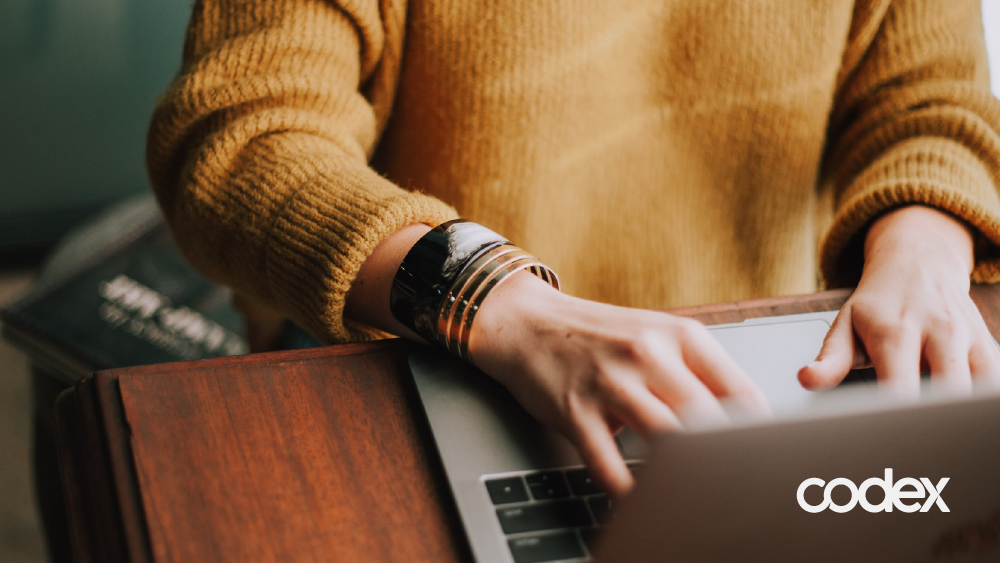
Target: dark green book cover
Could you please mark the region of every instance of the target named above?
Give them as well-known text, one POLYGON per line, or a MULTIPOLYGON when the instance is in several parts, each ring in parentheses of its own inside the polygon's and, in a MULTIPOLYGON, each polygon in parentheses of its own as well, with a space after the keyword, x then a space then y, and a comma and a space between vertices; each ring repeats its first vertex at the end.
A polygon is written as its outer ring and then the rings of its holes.
POLYGON ((6 338, 26 351, 35 362, 71 382, 94 371, 111 368, 239 354, 249 351, 243 333, 242 318, 232 305, 230 291, 207 280, 187 263, 172 240, 165 225, 159 220, 132 239, 102 255, 62 279, 38 287, 0 313, 6 338))

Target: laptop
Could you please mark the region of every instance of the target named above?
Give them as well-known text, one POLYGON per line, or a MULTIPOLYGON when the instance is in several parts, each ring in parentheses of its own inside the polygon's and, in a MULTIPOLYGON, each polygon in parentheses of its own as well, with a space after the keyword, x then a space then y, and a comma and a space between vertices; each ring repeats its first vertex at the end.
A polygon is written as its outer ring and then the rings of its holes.
POLYGON ((411 371, 476 562, 513 563, 611 561, 952 561, 1000 561, 1000 396, 992 393, 974 397, 936 399, 913 404, 885 405, 864 390, 875 385, 869 376, 857 375, 853 393, 813 393, 800 387, 795 376, 799 368, 814 359, 837 311, 756 319, 708 328, 765 393, 776 415, 772 420, 670 433, 648 445, 627 430, 618 435, 618 446, 637 478, 637 489, 617 507, 591 482, 573 445, 529 416, 502 386, 472 368, 431 349, 411 355, 411 371), (910 513, 917 482, 931 503, 910 513), (878 495, 897 486, 887 510, 871 513, 864 508, 886 503, 878 495), (863 504, 848 481, 857 489, 869 484, 863 504), (893 483, 882 488, 876 481, 893 483))

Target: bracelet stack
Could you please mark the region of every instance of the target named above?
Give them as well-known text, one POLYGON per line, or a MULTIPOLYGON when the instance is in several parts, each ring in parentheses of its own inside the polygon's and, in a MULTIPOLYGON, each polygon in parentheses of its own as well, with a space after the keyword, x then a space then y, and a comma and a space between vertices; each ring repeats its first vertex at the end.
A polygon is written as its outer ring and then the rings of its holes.
POLYGON ((397 320, 430 342, 437 344, 468 363, 473 363, 469 347, 469 338, 476 314, 489 293, 515 272, 527 270, 559 290, 559 281, 555 273, 536 258, 485 227, 465 220, 454 220, 438 226, 418 241, 404 259, 394 279, 390 297, 390 309, 397 320))

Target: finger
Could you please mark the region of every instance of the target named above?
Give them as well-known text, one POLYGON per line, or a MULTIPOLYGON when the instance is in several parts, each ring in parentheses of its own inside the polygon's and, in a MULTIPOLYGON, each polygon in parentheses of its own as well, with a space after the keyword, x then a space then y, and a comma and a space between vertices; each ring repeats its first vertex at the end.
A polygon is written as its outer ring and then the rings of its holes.
POLYGON ((799 382, 807 389, 817 390, 831 388, 839 384, 853 367, 861 367, 864 354, 859 349, 854 330, 850 307, 844 307, 837 316, 826 336, 815 361, 800 369, 798 373, 799 382))
POLYGON ((973 378, 993 385, 1000 385, 1000 350, 992 338, 987 336, 979 339, 977 343, 972 346, 969 352, 969 364, 971 373, 973 378))
POLYGON ((634 389, 629 389, 622 393, 619 397, 611 398, 612 403, 610 407, 614 416, 624 421, 626 425, 634 430, 646 440, 653 435, 681 428, 681 422, 668 406, 664 403, 647 388, 641 385, 636 385, 634 389))
POLYGON ((948 390, 962 392, 971 390, 970 349, 967 338, 960 333, 954 332, 943 333, 933 334, 927 338, 924 344, 923 357, 926 362, 935 387, 943 387, 948 390))
POLYGON ((693 373, 714 396, 720 399, 728 399, 738 403, 741 408, 748 409, 752 413, 770 413, 770 408, 766 397, 749 376, 716 339, 703 329, 700 333, 691 334, 684 343, 683 354, 684 361, 693 373))
POLYGON ((598 485, 614 497, 620 498, 626 495, 634 485, 634 481, 619 451, 613 435, 605 422, 599 414, 593 413, 578 421, 571 440, 575 443, 584 462, 598 485))
POLYGON ((919 397, 920 389, 920 380, 921 338, 918 332, 899 327, 883 329, 864 336, 864 343, 875 369, 880 391, 907 398, 919 397))
POLYGON ((676 358, 661 358, 658 364, 658 368, 647 380, 647 386, 652 393, 670 408, 682 424, 694 424, 729 420, 718 400, 701 379, 692 372, 676 358))

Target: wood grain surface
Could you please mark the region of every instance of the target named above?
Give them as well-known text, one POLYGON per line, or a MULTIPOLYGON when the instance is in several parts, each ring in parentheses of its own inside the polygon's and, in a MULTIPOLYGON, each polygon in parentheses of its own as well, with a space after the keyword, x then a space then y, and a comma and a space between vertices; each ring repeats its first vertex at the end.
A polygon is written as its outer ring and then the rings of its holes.
POLYGON ((401 380, 410 346, 398 342, 347 355, 294 359, 279 355, 220 368, 211 362, 168 374, 150 372, 118 378, 121 401, 131 431, 135 462, 153 559, 162 562, 219 561, 458 561, 464 546, 450 526, 424 445, 416 430, 401 380))
MULTIPOLYGON (((105 371, 59 398, 59 444, 79 561, 209 562, 232 561, 456 562, 472 560, 430 437, 422 423, 405 360, 413 344, 396 340, 105 371)), ((710 324, 736 322, 750 317, 837 309, 850 294, 843 290, 816 294, 672 310, 710 324)), ((993 286, 973 288, 973 294, 994 334, 1000 333, 1000 295, 993 286)))

